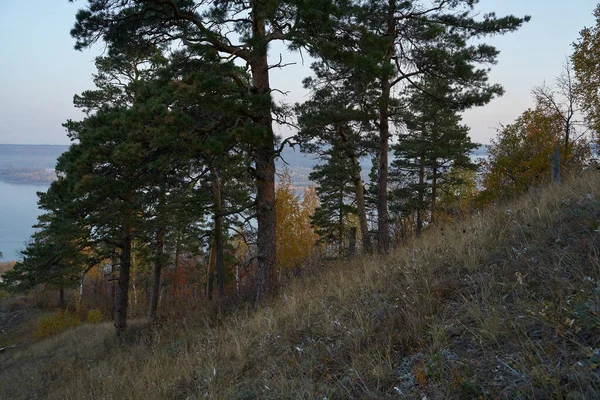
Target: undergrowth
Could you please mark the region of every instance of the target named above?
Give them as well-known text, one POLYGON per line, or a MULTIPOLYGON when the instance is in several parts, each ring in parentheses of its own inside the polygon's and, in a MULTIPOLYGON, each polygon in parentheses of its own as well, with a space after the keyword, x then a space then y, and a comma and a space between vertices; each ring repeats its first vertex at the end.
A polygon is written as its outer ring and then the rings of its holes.
POLYGON ((597 173, 541 191, 534 192, 510 204, 480 213, 465 221, 431 228, 426 234, 386 257, 363 257, 337 264, 291 283, 276 300, 258 310, 246 309, 215 318, 208 311, 196 310, 153 327, 134 325, 124 340, 115 340, 110 323, 86 324, 26 348, 0 356, 0 398, 164 398, 263 399, 466 398, 600 398, 600 178, 597 173))

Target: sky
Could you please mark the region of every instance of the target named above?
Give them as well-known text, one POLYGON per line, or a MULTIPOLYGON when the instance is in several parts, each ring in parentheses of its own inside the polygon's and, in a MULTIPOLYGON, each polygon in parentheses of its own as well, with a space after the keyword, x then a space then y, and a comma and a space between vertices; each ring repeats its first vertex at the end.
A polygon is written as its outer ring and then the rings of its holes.
MULTIPOLYGON (((82 52, 73 50, 74 40, 68 34, 74 22, 76 10, 86 3, 82 0, 71 3, 66 0, 0 0, 0 144, 68 144, 69 140, 62 125, 67 119, 78 119, 83 116, 72 104, 73 95, 93 87, 91 77, 95 69, 93 61, 102 51, 102 46, 98 45, 82 52)), ((517 32, 485 40, 500 50, 498 64, 492 67, 489 81, 502 84, 506 92, 504 96, 494 100, 486 106, 466 111, 464 121, 471 129, 471 137, 475 142, 487 143, 495 136, 497 126, 511 122, 534 103, 530 90, 543 83, 552 83, 561 70, 565 60, 572 52, 572 43, 577 40, 581 29, 594 23, 592 13, 597 3, 593 0, 481 0, 476 9, 482 13, 495 12, 499 16, 510 14, 518 16, 531 15, 532 19, 517 32)), ((306 101, 307 95, 301 84, 302 79, 310 74, 310 60, 297 54, 288 54, 282 45, 272 47, 271 57, 274 64, 282 53, 283 62, 298 62, 281 70, 272 70, 271 86, 289 93, 282 100, 291 103, 306 101)), ((290 132, 280 128, 279 133, 285 136, 290 132)))

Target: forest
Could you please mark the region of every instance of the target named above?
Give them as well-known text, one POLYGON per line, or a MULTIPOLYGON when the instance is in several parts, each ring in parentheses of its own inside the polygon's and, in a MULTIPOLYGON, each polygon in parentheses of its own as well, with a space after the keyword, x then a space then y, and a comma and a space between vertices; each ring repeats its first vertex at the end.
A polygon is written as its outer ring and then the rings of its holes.
MULTIPOLYGON (((302 280, 334 279, 339 263, 359 264, 371 259, 406 286, 400 293, 414 305, 424 293, 443 300, 457 282, 430 287, 409 273, 387 271, 398 253, 408 261, 419 240, 433 240, 458 264, 465 261, 444 243, 444 231, 467 234, 479 230, 468 222, 523 196, 530 196, 582 176, 597 184, 597 147, 600 142, 600 5, 595 11, 597 26, 582 29, 555 82, 540 83, 533 91, 534 107, 524 111, 513 123, 499 127, 485 159, 474 159, 469 129, 462 121, 462 113, 474 107, 483 107, 505 91, 488 78, 500 52, 485 39, 514 32, 530 21, 530 16, 481 14, 474 0, 218 0, 88 0, 78 13, 71 31, 77 51, 99 44, 106 49, 96 60, 95 89, 74 95, 74 104, 86 116, 63 123, 72 144, 57 160, 56 179, 38 199, 42 214, 21 261, 6 266, 0 286, 4 297, 28 292, 38 303, 57 310, 38 321, 36 338, 58 335, 82 323, 111 323, 116 342, 126 347, 146 320, 142 333, 178 324, 196 314, 211 329, 221 323, 236 329, 236 312, 258 313, 303 295, 294 292, 302 280), (301 82, 311 95, 302 103, 288 104, 274 100, 280 89, 270 85, 270 70, 287 68, 284 59, 273 64, 272 44, 283 42, 290 52, 303 52, 312 58, 311 74, 301 82), (289 147, 317 158, 308 187, 295 188, 289 168, 275 168, 283 150, 289 147), (275 134, 278 125, 295 133, 283 139, 275 134), (371 160, 372 170, 363 172, 364 159, 371 160)), ((308 392, 281 384, 277 393, 267 394, 254 387, 243 393, 224 383, 213 390, 210 382, 197 383, 214 398, 304 398, 382 398, 377 384, 320 369, 336 357, 318 350, 309 363, 312 382, 337 381, 333 394, 317 385, 308 392)), ((589 214, 575 215, 591 233, 598 230, 597 186, 576 205, 589 214)), ((413 351, 408 372, 422 389, 434 376, 434 368, 413 351)), ((378 292, 374 273, 366 273, 366 290, 359 299, 367 307, 385 295, 388 286, 378 292)), ((436 253, 423 250, 423 278, 445 273, 432 270, 446 264, 436 253)), ((425 345, 409 338, 409 317, 389 325, 400 331, 398 342, 417 350, 425 345)), ((478 397, 465 383, 467 372, 456 368, 451 386, 469 398, 478 397)), ((356 345, 368 347, 371 340, 385 340, 366 321, 356 345)), ((235 337, 225 358, 242 357, 239 349, 256 346, 235 337)), ((321 343, 305 339, 294 351, 306 356, 321 343)), ((393 319, 391 308, 372 308, 383 325, 393 319)), ((539 213, 554 208, 551 202, 533 200, 539 213)), ((180 389, 162 388, 157 397, 171 398, 180 389)), ((510 269, 518 288, 527 274, 510 269)), ((526 206, 514 218, 534 218, 526 206)), ((341 306, 338 317, 353 311, 341 306)), ((548 316, 553 304, 538 312, 548 316)), ((437 305, 423 313, 434 316, 437 305)), ((586 325, 582 332, 596 332, 586 325)), ((214 380, 222 379, 215 368, 214 380)))

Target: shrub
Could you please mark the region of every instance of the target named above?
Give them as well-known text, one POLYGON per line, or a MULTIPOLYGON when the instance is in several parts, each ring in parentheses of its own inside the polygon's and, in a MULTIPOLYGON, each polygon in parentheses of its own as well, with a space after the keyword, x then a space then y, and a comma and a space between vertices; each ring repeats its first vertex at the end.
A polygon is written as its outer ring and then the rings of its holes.
POLYGON ((87 320, 89 323, 96 324, 101 322, 104 320, 104 316, 102 312, 98 309, 92 309, 88 311, 87 316, 87 320))
POLYGON ((34 337, 37 338, 43 338, 55 335, 69 328, 80 324, 80 320, 73 314, 66 311, 59 310, 51 314, 42 317, 38 320, 34 337))

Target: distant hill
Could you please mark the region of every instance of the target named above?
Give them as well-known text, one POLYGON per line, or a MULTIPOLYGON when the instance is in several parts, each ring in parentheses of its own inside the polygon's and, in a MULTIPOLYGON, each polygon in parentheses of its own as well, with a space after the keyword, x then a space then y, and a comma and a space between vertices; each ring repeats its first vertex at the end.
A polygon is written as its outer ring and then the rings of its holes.
MULTIPOLYGON (((15 183, 49 183, 55 178, 54 171, 58 157, 70 147, 66 145, 26 145, 0 144, 0 181, 15 183)), ((314 166, 318 164, 318 160, 315 156, 300 152, 298 148, 285 147, 281 153, 281 157, 276 160, 277 170, 281 171, 286 166, 291 172, 294 185, 300 189, 310 184, 309 175, 314 166)), ((370 159, 365 158, 360 161, 363 167, 363 179, 367 180, 372 165, 370 159)), ((487 146, 482 146, 471 152, 474 159, 487 157, 487 146)))
MULTIPOLYGON (((302 188, 310 185, 309 175, 312 170, 320 161, 315 156, 300 152, 298 148, 294 149, 290 147, 285 147, 281 153, 281 157, 276 160, 277 171, 281 171, 285 166, 291 171, 292 181, 297 188, 302 188)), ((487 158, 488 154, 488 145, 482 145, 471 152, 471 157, 473 161, 487 158)), ((362 177, 365 182, 369 181, 368 176, 372 167, 372 162, 370 158, 366 157, 360 160, 362 168, 362 177)), ((393 160, 393 153, 390 152, 389 159, 393 160)))
POLYGON ((0 144, 0 181, 12 183, 27 184, 48 184, 55 179, 54 169, 58 158, 69 147, 65 145, 26 145, 0 144))

